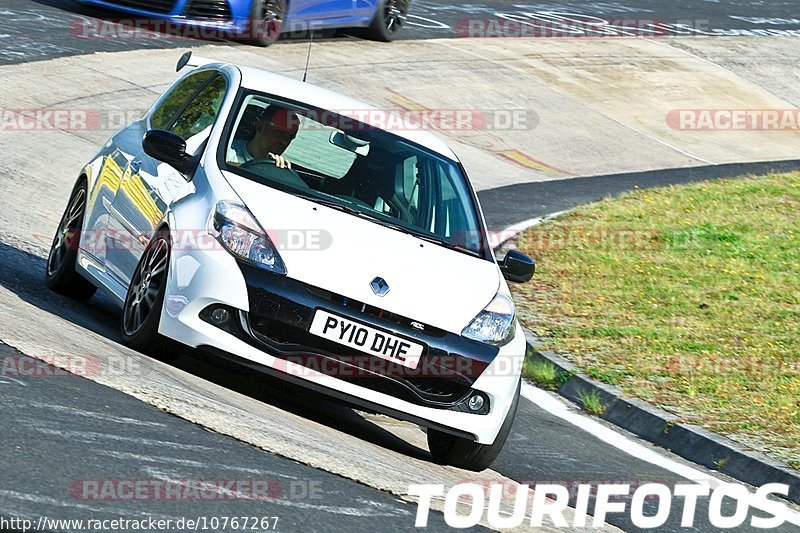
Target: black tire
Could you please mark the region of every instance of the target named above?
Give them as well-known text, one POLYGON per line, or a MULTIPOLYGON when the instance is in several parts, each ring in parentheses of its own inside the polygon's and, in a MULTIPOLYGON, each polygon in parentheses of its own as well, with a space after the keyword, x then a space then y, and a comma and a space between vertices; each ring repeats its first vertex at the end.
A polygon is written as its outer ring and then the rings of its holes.
POLYGON ((87 195, 87 182, 82 179, 74 187, 52 243, 45 270, 45 283, 51 290, 80 301, 86 301, 94 295, 97 289, 94 285, 76 271, 75 267, 85 211, 87 195))
POLYGON ((440 464, 448 465, 472 471, 481 471, 489 467, 500 453, 510 433, 519 404, 521 381, 517 387, 513 402, 504 422, 493 444, 489 445, 481 444, 432 429, 428 429, 427 434, 428 446, 434 461, 440 464))
POLYGON ((254 0, 251 5, 250 20, 247 37, 244 40, 252 44, 265 47, 270 45, 277 41, 284 29, 285 18, 287 13, 287 0, 254 0))
POLYGON ((410 0, 382 0, 381 3, 371 24, 365 31, 365 37, 372 40, 384 42, 389 42, 395 39, 397 34, 402 30, 408 12, 410 0))
POLYGON ((158 333, 160 318, 166 289, 168 269, 171 247, 169 234, 165 229, 156 233, 146 248, 132 277, 124 303, 120 327, 122 343, 137 350, 156 355, 160 358, 168 357, 174 350, 168 349, 169 342, 158 333), (158 350, 165 355, 154 353, 158 350))

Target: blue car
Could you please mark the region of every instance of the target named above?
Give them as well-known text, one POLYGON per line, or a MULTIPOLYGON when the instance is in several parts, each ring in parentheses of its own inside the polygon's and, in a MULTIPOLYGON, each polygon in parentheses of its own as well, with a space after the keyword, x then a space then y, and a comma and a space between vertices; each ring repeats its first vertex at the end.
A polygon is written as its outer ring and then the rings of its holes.
POLYGON ((141 19, 152 20, 154 27, 160 27, 159 22, 165 21, 198 30, 196 35, 235 38, 266 46, 276 41, 283 32, 302 31, 313 29, 348 28, 362 28, 366 37, 383 42, 391 41, 404 24, 411 0, 80 0, 84 3, 123 11, 141 19))

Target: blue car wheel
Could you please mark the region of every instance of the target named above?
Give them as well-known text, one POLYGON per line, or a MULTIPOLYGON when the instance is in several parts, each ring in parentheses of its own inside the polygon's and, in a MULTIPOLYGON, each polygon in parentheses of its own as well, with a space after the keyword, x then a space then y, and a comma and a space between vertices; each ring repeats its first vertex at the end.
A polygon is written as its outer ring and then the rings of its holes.
POLYGON ((287 12, 287 4, 286 0, 253 0, 251 7, 249 24, 246 33, 246 40, 254 44, 262 46, 268 46, 278 40, 283 30, 287 12))
POLYGON ((410 0, 382 0, 376 13, 372 23, 366 32, 366 36, 371 39, 378 41, 387 42, 392 41, 405 24, 410 3, 410 0))

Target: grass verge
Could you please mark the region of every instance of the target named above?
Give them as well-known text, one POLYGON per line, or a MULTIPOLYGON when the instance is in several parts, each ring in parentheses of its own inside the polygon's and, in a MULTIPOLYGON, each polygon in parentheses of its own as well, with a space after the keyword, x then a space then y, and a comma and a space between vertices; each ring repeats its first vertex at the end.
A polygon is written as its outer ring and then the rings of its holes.
POLYGON ((579 395, 584 409, 588 412, 597 416, 604 414, 606 407, 602 402, 600 395, 594 390, 587 392, 580 392, 579 395))
POLYGON ((557 390, 559 386, 559 372, 557 367, 552 363, 545 361, 531 361, 526 359, 523 369, 526 375, 530 378, 540 387, 549 390, 557 390))
MULTIPOLYGON (((583 207, 524 233, 518 247, 538 261, 537 273, 532 283, 512 288, 522 323, 547 342, 543 348, 560 352, 590 376, 677 414, 683 422, 701 425, 782 460, 794 468, 800 467, 800 188, 800 174, 786 174, 638 191, 583 207)), ((537 368, 538 378, 548 381, 547 369, 537 368)))

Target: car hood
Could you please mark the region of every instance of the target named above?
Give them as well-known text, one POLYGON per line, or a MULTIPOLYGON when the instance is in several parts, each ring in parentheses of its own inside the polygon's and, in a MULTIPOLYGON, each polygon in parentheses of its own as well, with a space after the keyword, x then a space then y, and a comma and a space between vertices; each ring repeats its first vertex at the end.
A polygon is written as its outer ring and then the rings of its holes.
POLYGON ((226 179, 277 246, 288 271, 288 277, 456 334, 460 333, 493 298, 499 289, 501 278, 495 263, 436 245, 410 235, 314 202, 271 188, 230 172, 224 172, 226 179), (377 277, 384 278, 390 291, 381 297, 372 292, 371 283, 377 277))

